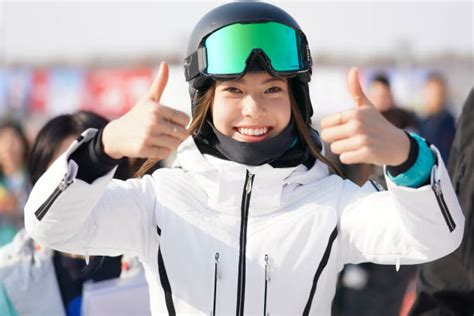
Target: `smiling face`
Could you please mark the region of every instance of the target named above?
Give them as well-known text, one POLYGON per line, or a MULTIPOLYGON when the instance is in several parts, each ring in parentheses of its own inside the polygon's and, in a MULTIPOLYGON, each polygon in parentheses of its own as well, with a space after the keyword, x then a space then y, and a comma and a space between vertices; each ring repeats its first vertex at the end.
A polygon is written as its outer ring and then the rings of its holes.
POLYGON ((289 124, 291 116, 291 110, 289 92, 287 79, 283 78, 275 78, 265 72, 256 72, 252 73, 248 73, 242 78, 237 80, 221 81, 217 81, 212 108, 212 116, 214 125, 219 132, 238 141, 245 142, 258 142, 277 135, 289 124))

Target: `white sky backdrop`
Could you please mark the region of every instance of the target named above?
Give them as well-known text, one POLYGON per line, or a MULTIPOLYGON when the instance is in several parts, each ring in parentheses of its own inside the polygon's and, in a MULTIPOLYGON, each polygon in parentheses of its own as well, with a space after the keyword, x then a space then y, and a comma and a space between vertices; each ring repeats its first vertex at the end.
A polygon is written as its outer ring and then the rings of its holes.
MULTIPOLYGON (((56 58, 82 59, 92 56, 132 56, 154 52, 166 52, 171 51, 184 54, 187 39, 194 25, 202 15, 222 2, 176 1, 121 2, 111 1, 97 2, 93 1, 81 2, 67 0, 53 2, 37 1, 0 1, 1 50, 4 60, 50 60, 56 58)), ((390 52, 400 41, 409 41, 415 54, 422 54, 449 51, 472 54, 474 50, 473 25, 474 6, 473 1, 373 1, 369 2, 353 1, 271 1, 287 10, 299 22, 307 35, 314 53, 321 51, 336 53, 348 52, 362 54, 390 52)))

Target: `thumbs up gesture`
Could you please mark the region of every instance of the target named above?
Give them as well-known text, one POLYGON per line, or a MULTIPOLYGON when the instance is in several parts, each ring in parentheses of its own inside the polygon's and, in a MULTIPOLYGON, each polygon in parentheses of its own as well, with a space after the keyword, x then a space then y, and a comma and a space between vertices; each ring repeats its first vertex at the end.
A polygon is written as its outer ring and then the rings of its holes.
POLYGON ((186 128, 190 118, 184 113, 161 104, 160 100, 166 86, 169 74, 169 69, 167 64, 162 62, 160 66, 158 74, 148 92, 140 99, 136 105, 125 114, 119 118, 110 122, 104 129, 102 136, 102 141, 105 153, 111 157, 116 159, 124 157, 139 158, 155 158, 164 159, 168 157, 171 151, 177 147, 188 135, 186 128))
POLYGON ((394 126, 382 116, 382 114, 372 105, 365 95, 361 87, 357 68, 352 68, 349 73, 348 78, 348 85, 349 91, 354 101, 354 109, 340 113, 324 118, 321 122, 321 136, 324 141, 330 144, 330 148, 333 153, 338 154, 341 161, 346 164, 365 163, 380 165, 398 166, 407 160, 410 147, 410 142, 407 135, 400 129, 394 126))

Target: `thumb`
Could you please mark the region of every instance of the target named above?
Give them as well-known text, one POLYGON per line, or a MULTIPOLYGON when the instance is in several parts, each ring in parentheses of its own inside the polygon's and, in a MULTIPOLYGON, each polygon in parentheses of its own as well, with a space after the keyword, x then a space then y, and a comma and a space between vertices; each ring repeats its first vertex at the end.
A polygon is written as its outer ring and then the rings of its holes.
POLYGON ((158 73, 149 89, 147 94, 148 98, 156 102, 159 102, 167 84, 168 79, 169 75, 169 67, 167 63, 162 61, 159 67, 158 73))
POLYGON ((352 98, 354 101, 356 105, 356 107, 359 107, 365 104, 370 104, 365 96, 360 83, 359 76, 359 69, 356 67, 354 67, 350 69, 348 76, 348 88, 352 98))

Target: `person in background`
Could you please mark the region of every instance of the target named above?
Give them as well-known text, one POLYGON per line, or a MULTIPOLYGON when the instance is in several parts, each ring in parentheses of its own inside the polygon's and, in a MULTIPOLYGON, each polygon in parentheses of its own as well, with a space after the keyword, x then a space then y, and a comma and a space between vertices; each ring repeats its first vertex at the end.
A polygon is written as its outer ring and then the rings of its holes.
POLYGON ((418 131, 417 120, 413 113, 397 106, 394 100, 394 96, 393 96, 390 82, 388 77, 383 73, 377 73, 372 79, 370 84, 368 97, 376 108, 381 112, 384 117, 394 125, 399 128, 414 132, 418 131))
MULTIPOLYGON (((72 114, 61 115, 52 119, 40 130, 32 147, 28 163, 28 168, 33 186, 55 159, 59 157, 80 134, 80 133, 89 128, 102 128, 109 122, 104 118, 91 112, 82 111, 72 114)), ((84 257, 55 251, 53 257, 53 261, 60 291, 67 316, 73 316, 80 315, 82 288, 85 281, 92 280, 96 282, 121 276, 121 256, 115 257, 91 257, 89 265, 87 265, 84 257)), ((131 177, 127 159, 122 160, 114 178, 125 179, 131 177)))
POLYGON ((473 161, 474 153, 474 127, 472 123, 474 118, 474 89, 472 89, 464 105, 457 129, 448 165, 448 171, 451 177, 457 195, 466 218, 466 227, 461 245, 454 253, 430 263, 421 265, 418 273, 416 285, 417 293, 415 302, 410 312, 410 316, 455 316, 474 315, 474 218, 473 214, 474 206, 474 165, 473 161))
POLYGON ((444 161, 448 161, 449 157, 449 153, 453 142, 455 131, 455 120, 452 114, 447 109, 447 90, 445 80, 441 74, 437 73, 432 73, 428 75, 424 88, 425 105, 424 110, 427 116, 420 120, 420 129, 421 135, 428 141, 434 144, 439 149, 444 161))
POLYGON ((0 246, 10 242, 13 238, 17 230, 23 226, 23 207, 26 202, 31 187, 29 183, 26 167, 26 162, 29 149, 29 145, 23 129, 19 123, 11 120, 6 120, 0 123, 0 246))

